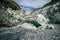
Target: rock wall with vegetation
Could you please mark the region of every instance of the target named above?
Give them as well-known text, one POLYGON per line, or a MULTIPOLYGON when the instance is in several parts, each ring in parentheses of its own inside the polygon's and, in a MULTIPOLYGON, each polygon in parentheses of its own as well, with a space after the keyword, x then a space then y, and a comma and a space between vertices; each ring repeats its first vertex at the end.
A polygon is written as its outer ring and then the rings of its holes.
POLYGON ((19 5, 15 2, 12 0, 0 0, 0 6, 3 6, 7 8, 11 8, 15 10, 18 9, 16 10, 20 9, 19 5))

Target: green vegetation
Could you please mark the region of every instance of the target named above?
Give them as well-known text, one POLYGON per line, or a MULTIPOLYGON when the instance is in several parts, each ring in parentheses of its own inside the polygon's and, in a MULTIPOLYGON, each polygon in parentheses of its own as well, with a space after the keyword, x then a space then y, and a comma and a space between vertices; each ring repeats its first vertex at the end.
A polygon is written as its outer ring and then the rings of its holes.
POLYGON ((52 4, 54 4, 58 2, 60 2, 60 0, 53 0, 49 3, 52 4))
POLYGON ((44 7, 55 4, 58 2, 60 2, 60 0, 52 0, 52 1, 44 6, 44 7))
POLYGON ((0 6, 3 6, 7 8, 9 7, 15 10, 16 10, 20 9, 19 5, 15 2, 12 0, 0 0, 0 6))

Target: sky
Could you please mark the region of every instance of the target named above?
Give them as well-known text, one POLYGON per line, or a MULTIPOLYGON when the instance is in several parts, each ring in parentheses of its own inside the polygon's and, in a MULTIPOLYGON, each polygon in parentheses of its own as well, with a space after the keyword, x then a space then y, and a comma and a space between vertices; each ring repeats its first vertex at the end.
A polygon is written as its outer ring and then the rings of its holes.
POLYGON ((50 0, 13 0, 19 5, 20 5, 21 8, 31 10, 34 8, 35 9, 43 7, 44 5, 52 1, 50 0))

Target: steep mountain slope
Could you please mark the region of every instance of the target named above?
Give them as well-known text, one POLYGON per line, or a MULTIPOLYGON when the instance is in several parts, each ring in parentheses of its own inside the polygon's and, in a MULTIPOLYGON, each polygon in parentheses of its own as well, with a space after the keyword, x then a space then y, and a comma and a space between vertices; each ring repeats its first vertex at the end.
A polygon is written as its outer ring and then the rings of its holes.
POLYGON ((7 8, 11 8, 15 10, 18 9, 20 9, 19 5, 15 2, 12 0, 0 0, 0 6, 3 6, 7 8))

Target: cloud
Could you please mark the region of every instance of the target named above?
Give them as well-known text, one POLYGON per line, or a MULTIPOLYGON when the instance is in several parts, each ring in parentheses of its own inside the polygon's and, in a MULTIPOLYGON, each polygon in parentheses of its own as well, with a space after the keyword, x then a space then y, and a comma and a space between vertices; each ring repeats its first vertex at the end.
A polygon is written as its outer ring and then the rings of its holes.
POLYGON ((34 8, 38 8, 42 7, 46 4, 50 2, 52 0, 15 0, 15 3, 16 1, 19 5, 24 6, 21 8, 28 8, 26 9, 34 8))

